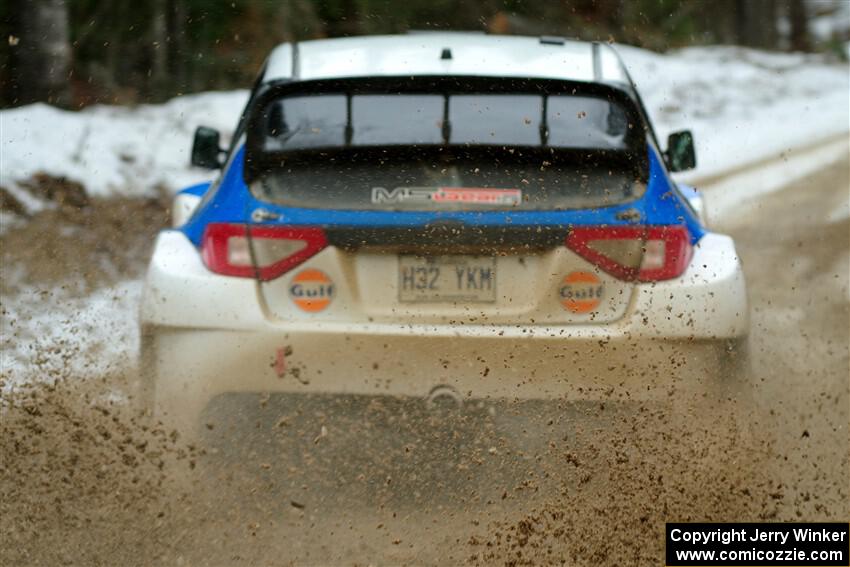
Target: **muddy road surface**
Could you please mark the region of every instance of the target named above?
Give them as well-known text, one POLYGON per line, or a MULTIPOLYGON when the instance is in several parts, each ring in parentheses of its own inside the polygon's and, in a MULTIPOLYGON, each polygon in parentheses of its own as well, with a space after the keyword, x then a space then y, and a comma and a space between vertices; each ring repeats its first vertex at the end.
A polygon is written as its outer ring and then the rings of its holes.
POLYGON ((850 340, 850 219, 848 213, 850 194, 850 168, 845 160, 783 190, 764 197, 756 209, 731 218, 716 228, 735 236, 747 278, 751 309, 751 349, 755 379, 755 396, 766 417, 760 428, 775 431, 775 470, 779 471, 782 494, 777 511, 782 519, 850 518, 850 396, 850 364, 847 359, 850 340))
POLYGON ((850 334, 848 167, 846 160, 762 199, 755 211, 725 219, 714 228, 735 236, 750 287, 752 372, 747 381, 752 403, 725 400, 737 410, 731 420, 724 407, 697 403, 686 420, 672 419, 664 407, 638 404, 627 409, 599 403, 528 408, 518 404, 496 415, 517 415, 520 442, 504 435, 492 412, 425 410, 392 400, 372 400, 349 408, 316 405, 282 408, 274 398, 247 400, 235 419, 209 422, 202 437, 191 439, 132 409, 128 402, 138 337, 79 325, 72 310, 97 292, 103 314, 127 311, 113 290, 137 287, 155 230, 167 221, 162 201, 98 201, 42 213, 0 236, 4 360, 0 385, 0 565, 506 564, 657 565, 662 558, 664 521, 732 521, 846 520, 849 515, 850 334), (50 345, 36 339, 43 319, 51 326, 69 330, 50 345))

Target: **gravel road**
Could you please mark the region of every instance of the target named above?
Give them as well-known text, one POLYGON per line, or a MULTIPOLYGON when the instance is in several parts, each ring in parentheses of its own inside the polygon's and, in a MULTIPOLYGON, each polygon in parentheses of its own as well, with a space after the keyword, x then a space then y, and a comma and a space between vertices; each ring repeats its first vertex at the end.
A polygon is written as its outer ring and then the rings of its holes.
MULTIPOLYGON (((694 415, 688 427, 674 428, 661 410, 647 407, 626 414, 597 405, 563 410, 581 426, 547 432, 546 450, 524 452, 489 435, 488 415, 462 419, 372 405, 362 410, 371 429, 414 440, 384 448, 364 444, 356 463, 340 468, 329 453, 336 442, 334 429, 322 430, 322 411, 249 422, 262 441, 256 446, 215 443, 229 432, 216 426, 198 443, 129 410, 121 395, 134 371, 132 361, 84 381, 36 363, 24 370, 4 363, 0 377, 0 565, 66 565, 162 564, 175 565, 440 563, 503 564, 658 565, 662 555, 665 520, 846 520, 850 515, 850 290, 850 219, 847 212, 850 163, 844 160, 763 199, 754 211, 728 218, 714 228, 734 235, 743 260, 750 290, 754 404, 743 423, 729 431, 723 415, 694 415), (269 456, 268 448, 309 434, 309 448, 297 462, 269 456)), ((3 345, 28 340, 16 303, 27 289, 64 290, 69 300, 141 275, 153 233, 166 221, 161 201, 90 202, 82 211, 67 207, 34 216, 24 227, 0 235, 3 345)), ((60 344, 51 349, 69 359, 97 357, 104 345, 60 344)), ((540 414, 540 428, 552 425, 540 414)))

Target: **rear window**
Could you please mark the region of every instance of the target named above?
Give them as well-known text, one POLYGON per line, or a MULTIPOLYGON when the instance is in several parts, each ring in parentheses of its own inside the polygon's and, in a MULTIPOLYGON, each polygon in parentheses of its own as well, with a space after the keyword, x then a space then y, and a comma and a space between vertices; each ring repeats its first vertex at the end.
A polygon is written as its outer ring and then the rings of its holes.
POLYGON ((625 110, 620 104, 597 97, 571 95, 477 94, 448 95, 430 94, 359 94, 331 94, 285 97, 270 103, 264 114, 265 123, 262 152, 274 153, 346 147, 432 145, 463 146, 543 146, 555 149, 583 149, 628 150, 627 136, 630 127, 625 110))
POLYGON ((317 161, 285 163, 252 183, 251 187, 258 198, 294 207, 369 210, 550 210, 597 207, 620 203, 641 195, 644 185, 628 164, 619 164, 586 153, 569 156, 520 151, 460 152, 419 150, 402 152, 343 151, 323 153, 317 161))
POLYGON ((359 88, 338 88, 337 92, 294 93, 265 100, 254 116, 245 176, 256 197, 292 207, 369 210, 457 210, 502 209, 535 210, 583 208, 618 204, 641 195, 647 175, 646 143, 639 117, 628 101, 595 93, 534 91, 530 92, 479 91, 439 92, 372 92, 359 88))

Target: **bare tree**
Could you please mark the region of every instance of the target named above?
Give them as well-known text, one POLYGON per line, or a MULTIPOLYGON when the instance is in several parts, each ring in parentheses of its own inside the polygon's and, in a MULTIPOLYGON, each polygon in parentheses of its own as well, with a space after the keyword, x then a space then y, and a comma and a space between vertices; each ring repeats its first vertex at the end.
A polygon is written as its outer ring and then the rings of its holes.
POLYGON ((68 105, 70 101, 69 77, 72 53, 69 38, 69 22, 68 7, 65 0, 17 0, 15 8, 15 35, 18 39, 12 53, 13 74, 16 78, 15 97, 18 103, 45 101, 60 105, 68 105))
POLYGON ((775 48, 778 43, 777 18, 777 4, 775 0, 736 0, 736 33, 739 44, 762 48, 775 48))
POLYGON ((790 49, 796 51, 807 51, 810 47, 808 32, 808 19, 804 0, 790 0, 789 12, 790 28, 790 49))
POLYGON ((187 80, 186 55, 188 47, 186 28, 188 15, 185 0, 172 0, 169 8, 168 29, 168 39, 170 43, 169 54, 169 66, 172 78, 172 86, 176 86, 177 92, 186 92, 188 88, 187 80))
POLYGON ((152 58, 151 76, 153 87, 153 92, 159 96, 169 88, 169 59, 168 6, 167 0, 155 0, 150 3, 153 10, 151 28, 151 38, 152 58))

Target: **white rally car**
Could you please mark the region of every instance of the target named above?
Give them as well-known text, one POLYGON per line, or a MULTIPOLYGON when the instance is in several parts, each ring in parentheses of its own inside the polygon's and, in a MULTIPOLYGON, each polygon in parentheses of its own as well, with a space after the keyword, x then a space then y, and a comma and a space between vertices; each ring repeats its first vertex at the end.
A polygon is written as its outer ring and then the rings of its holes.
POLYGON ((695 166, 691 133, 673 133, 662 150, 626 69, 610 45, 553 39, 465 34, 420 34, 321 40, 279 45, 268 58, 227 149, 220 149, 218 132, 199 127, 192 152, 193 164, 221 171, 214 181, 187 189, 175 198, 175 227, 159 233, 148 271, 141 309, 143 367, 141 397, 166 416, 193 423, 213 399, 236 393, 386 396, 440 400, 647 398, 669 395, 672 388, 719 384, 743 356, 749 316, 744 278, 732 238, 709 231, 670 173, 695 166))

